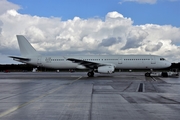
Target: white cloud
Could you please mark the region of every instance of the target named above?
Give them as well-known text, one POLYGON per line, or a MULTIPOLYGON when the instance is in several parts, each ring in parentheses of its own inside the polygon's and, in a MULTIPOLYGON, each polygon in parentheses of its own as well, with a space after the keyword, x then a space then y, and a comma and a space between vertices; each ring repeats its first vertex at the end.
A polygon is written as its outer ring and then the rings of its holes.
POLYGON ((120 0, 122 1, 118 3, 121 4, 125 2, 136 2, 142 4, 155 4, 159 1, 163 1, 176 2, 180 1, 180 0, 120 0))
POLYGON ((169 0, 167 1, 174 2, 180 1, 180 0, 169 0))
MULTIPOLYGON (((148 4, 154 4, 158 1, 156 0, 123 0, 123 2, 135 2, 143 4, 147 3, 148 4)), ((121 1, 121 3, 122 3, 122 2, 121 1)))
POLYGON ((8 10, 12 9, 17 10, 21 8, 21 7, 17 5, 7 1, 8 0, 0 0, 0 15, 4 13, 8 10))
POLYGON ((123 15, 115 11, 107 13, 104 20, 97 18, 82 19, 78 17, 75 17, 66 21, 62 21, 61 18, 53 17, 48 18, 46 17, 33 16, 25 14, 20 14, 14 9, 9 9, 0 15, 0 52, 1 56, 6 55, 20 55, 16 37, 17 34, 21 34, 25 36, 36 49, 41 52, 49 53, 54 55, 69 54, 128 54, 155 54, 167 57, 170 61, 179 61, 180 57, 180 46, 179 48, 180 42, 179 40, 180 36, 180 28, 169 25, 161 25, 149 24, 133 26, 133 21, 129 18, 124 17, 123 15))
POLYGON ((157 42, 159 43, 153 43, 155 44, 152 43, 146 46, 145 50, 148 51, 152 52, 157 51, 163 46, 163 43, 161 42, 157 42))

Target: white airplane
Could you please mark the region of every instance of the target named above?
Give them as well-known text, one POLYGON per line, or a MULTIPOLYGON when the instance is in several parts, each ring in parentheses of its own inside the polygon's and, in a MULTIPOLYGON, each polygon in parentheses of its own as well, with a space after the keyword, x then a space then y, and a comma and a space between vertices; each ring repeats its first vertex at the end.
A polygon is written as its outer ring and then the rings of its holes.
MULTIPOLYGON (((31 45, 23 35, 17 35, 17 38, 21 54, 21 57, 13 56, 8 56, 14 59, 13 60, 38 66, 42 67, 58 69, 89 69, 89 72, 86 74, 90 77, 94 77, 94 72, 108 74, 114 73, 115 69, 159 69, 166 68, 171 66, 171 63, 166 60, 162 57, 154 55, 86 55, 56 56, 43 56, 38 53, 31 45)), ((145 76, 150 76, 150 73, 146 73, 145 76)))

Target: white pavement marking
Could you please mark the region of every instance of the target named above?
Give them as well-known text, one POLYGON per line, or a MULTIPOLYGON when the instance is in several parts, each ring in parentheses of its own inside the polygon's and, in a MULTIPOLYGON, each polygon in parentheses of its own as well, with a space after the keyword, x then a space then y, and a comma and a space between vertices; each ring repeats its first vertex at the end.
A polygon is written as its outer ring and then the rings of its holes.
MULTIPOLYGON (((27 102, 23 104, 13 107, 8 110, 4 111, 5 112, 0 113, 0 118, 5 116, 23 107, 31 103, 32 103, 37 100, 46 96, 55 92, 61 88, 63 87, 61 85, 60 87, 53 89, 42 95, 27 102)), ((71 84, 81 79, 83 77, 81 76, 71 82, 69 83, 71 84)))

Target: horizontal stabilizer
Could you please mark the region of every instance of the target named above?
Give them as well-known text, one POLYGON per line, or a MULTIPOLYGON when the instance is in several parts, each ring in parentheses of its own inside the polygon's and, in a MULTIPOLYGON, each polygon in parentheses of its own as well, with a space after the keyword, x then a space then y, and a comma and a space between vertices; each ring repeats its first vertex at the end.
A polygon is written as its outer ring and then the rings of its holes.
POLYGON ((13 58, 13 60, 20 61, 30 61, 32 59, 28 58, 20 57, 12 56, 8 56, 11 58, 13 58))

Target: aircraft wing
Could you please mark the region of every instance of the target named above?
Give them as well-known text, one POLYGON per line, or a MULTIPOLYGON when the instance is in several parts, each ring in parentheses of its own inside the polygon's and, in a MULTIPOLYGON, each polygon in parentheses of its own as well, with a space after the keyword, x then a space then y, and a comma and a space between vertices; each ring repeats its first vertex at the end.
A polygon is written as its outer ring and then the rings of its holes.
POLYGON ((74 63, 79 63, 77 64, 82 65, 86 67, 87 68, 92 69, 96 69, 101 66, 108 66, 112 64, 108 64, 95 62, 83 60, 74 58, 69 58, 66 60, 72 61, 74 63))
POLYGON ((18 57, 14 56, 9 56, 9 57, 14 59, 12 60, 21 61, 30 61, 30 58, 18 57))

